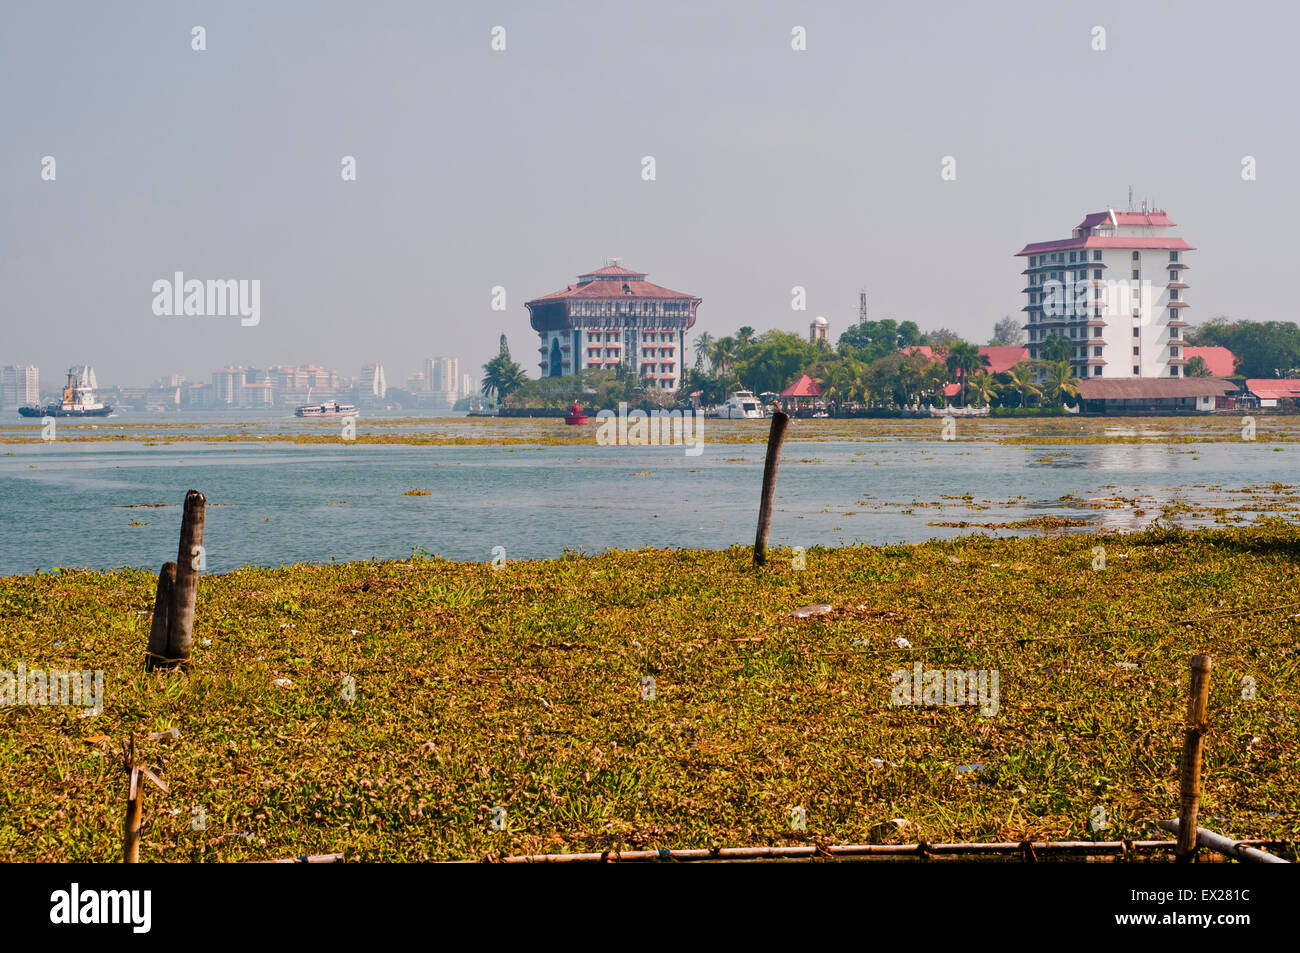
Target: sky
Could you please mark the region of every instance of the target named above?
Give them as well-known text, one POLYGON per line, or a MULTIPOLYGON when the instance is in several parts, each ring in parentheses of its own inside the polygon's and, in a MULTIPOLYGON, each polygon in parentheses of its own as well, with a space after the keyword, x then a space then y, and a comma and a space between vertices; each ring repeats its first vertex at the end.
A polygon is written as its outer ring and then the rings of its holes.
POLYGON ((743 325, 803 333, 817 314, 830 320, 832 339, 857 318, 858 290, 867 289, 869 316, 948 328, 984 344, 996 320, 1025 306, 1020 247, 1065 236, 1088 213, 1147 199, 1168 212, 1190 244, 1189 319, 1294 320, 1281 291, 1294 265, 1289 239, 1299 206, 1300 136, 1292 101, 1300 4, 1114 3, 609 2, 28 2, 5 0, 0 22, 0 364, 37 363, 46 390, 75 362, 94 365, 100 384, 143 385, 168 372, 204 382, 218 366, 318 363, 355 376, 363 362, 381 361, 392 387, 432 356, 454 356, 475 373, 507 334, 513 356, 535 377, 537 339, 523 305, 617 256, 656 283, 703 298, 694 332, 723 336, 743 325), (260 322, 244 327, 238 317, 155 315, 153 283, 180 271, 188 278, 260 280, 260 322), (791 310, 793 286, 806 287, 807 311, 791 310), (356 180, 343 180, 343 156, 355 157, 356 180), (492 310, 495 287, 505 288, 506 310, 492 310), (795 27, 803 27, 807 49, 793 50, 795 27), (494 28, 503 26, 505 50, 493 50, 494 28), (1243 179, 1244 158, 1253 157, 1255 179, 1243 179))

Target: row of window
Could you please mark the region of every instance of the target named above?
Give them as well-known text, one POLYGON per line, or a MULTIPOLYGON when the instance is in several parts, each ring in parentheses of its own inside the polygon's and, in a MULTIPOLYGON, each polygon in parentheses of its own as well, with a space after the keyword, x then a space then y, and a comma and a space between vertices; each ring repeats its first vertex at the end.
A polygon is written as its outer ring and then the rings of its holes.
MULTIPOLYGON (((1031 255, 1029 259, 1029 267, 1035 267, 1056 262, 1067 263, 1066 252, 1057 252, 1048 254, 1031 255)), ((1068 253, 1068 263, 1084 262, 1088 261, 1087 250, 1076 252, 1072 251, 1068 253)), ((1093 249, 1092 254, 1092 261, 1102 261, 1102 249, 1093 249)), ((1169 251, 1169 262, 1179 262, 1179 251, 1169 251)), ((1132 261, 1140 261, 1140 252, 1134 249, 1131 254, 1132 261)))

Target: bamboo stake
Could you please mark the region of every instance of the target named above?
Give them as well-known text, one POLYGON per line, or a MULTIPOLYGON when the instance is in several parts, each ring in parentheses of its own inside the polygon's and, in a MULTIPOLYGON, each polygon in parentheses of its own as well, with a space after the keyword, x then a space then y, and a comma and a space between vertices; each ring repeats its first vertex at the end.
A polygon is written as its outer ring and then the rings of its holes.
MULTIPOLYGON (((1266 863, 1290 863, 1284 859, 1249 846, 1246 842, 1236 841, 1204 828, 1198 828, 1196 832, 1196 842, 1234 859, 1266 863)), ((1180 823, 1178 819, 1158 821, 1158 827, 1176 834, 1180 833, 1180 823)))
MULTIPOLYGON (((877 857, 883 859, 907 860, 921 857, 921 844, 871 844, 818 846, 813 845, 756 847, 647 850, 620 852, 524 855, 499 858, 502 863, 567 863, 693 861, 726 861, 800 859, 816 857, 877 857)), ((1065 841, 925 844, 925 853, 934 856, 993 855, 1008 854, 1024 859, 1028 851, 1040 855, 1087 856, 1121 856, 1135 852, 1170 853, 1176 850, 1176 841, 1161 840, 1157 841, 1065 841)), ((1249 845, 1285 846, 1285 842, 1263 841, 1238 842, 1247 850, 1249 845)))
POLYGON ((174 591, 176 575, 176 563, 168 562, 163 564, 158 576, 153 614, 146 656, 146 670, 152 670, 157 663, 164 661, 168 658, 168 622, 174 597, 174 591))
POLYGON ((1195 853, 1198 833, 1197 823, 1200 796, 1204 735, 1208 729, 1208 696, 1211 659, 1209 655, 1196 655, 1191 658, 1191 678, 1188 699, 1187 718, 1180 778, 1180 821, 1177 846, 1177 858, 1179 862, 1189 862, 1195 853))
POLYGON ((167 665, 187 662, 191 653, 192 636, 198 580, 198 565, 201 558, 205 519, 206 497, 198 490, 190 490, 186 496, 182 521, 172 606, 168 621, 167 665))
POLYGON ((132 765, 130 773, 128 800, 124 827, 123 858, 124 863, 138 863, 139 849, 143 815, 143 789, 139 782, 139 769, 132 765))
POLYGON ((758 524, 753 556, 755 567, 762 567, 766 561, 766 554, 780 453, 790 416, 778 410, 773 416, 769 437, 765 462, 758 524))

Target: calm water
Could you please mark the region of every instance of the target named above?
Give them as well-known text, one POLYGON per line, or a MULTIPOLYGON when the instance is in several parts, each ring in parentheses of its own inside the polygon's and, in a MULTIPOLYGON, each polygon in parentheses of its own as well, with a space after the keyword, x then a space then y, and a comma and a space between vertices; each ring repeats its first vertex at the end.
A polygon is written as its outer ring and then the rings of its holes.
MULTIPOLYGON (((0 445, 0 576, 65 566, 154 568, 176 554, 181 502, 190 487, 204 491, 210 503, 206 535, 208 571, 296 562, 408 557, 417 549, 459 560, 486 560, 502 545, 509 559, 554 556, 568 549, 663 547, 719 548, 753 541, 764 446, 709 444, 701 456, 687 458, 680 448, 315 445, 274 443, 81 443, 65 441, 0 445), (405 496, 410 488, 428 489, 431 496, 405 496)), ((1241 507, 1252 498, 1232 491, 1294 480, 1294 446, 1278 453, 1265 444, 1024 446, 902 439, 878 442, 788 443, 783 456, 772 542, 774 546, 913 541, 979 531, 932 526, 932 521, 1008 521, 1051 514, 1088 519, 1097 527, 1130 529, 1145 525, 1170 501, 1241 507), (1139 503, 1100 509, 1096 498, 1141 498, 1139 503)), ((1205 514, 1179 518, 1184 526, 1213 522, 1205 514)))

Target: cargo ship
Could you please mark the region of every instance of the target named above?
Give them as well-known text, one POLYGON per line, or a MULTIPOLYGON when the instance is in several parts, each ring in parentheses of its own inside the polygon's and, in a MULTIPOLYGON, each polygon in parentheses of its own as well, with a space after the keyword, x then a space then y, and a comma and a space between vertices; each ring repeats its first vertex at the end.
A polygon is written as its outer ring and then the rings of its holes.
POLYGON ((92 388, 82 385, 80 377, 73 368, 68 371, 68 377, 59 402, 53 402, 44 406, 21 406, 18 411, 21 416, 39 418, 48 417, 107 417, 112 413, 112 407, 96 400, 92 388))
POLYGON ((317 405, 310 405, 298 407, 295 411, 295 416, 302 418, 324 419, 354 417, 358 416, 358 410, 354 405, 342 404, 336 401, 330 401, 317 405))

